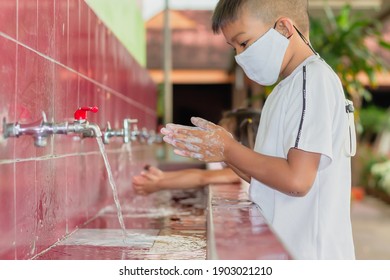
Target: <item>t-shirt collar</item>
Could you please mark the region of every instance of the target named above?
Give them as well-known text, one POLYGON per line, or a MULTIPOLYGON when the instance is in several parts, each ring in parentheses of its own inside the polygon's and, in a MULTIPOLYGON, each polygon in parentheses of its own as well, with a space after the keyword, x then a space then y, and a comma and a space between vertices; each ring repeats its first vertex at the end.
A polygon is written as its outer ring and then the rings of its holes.
POLYGON ((318 55, 313 54, 307 58, 297 67, 294 70, 291 74, 279 82, 278 86, 282 86, 295 76, 295 75, 301 71, 302 71, 304 65, 306 65, 311 62, 320 58, 318 55))

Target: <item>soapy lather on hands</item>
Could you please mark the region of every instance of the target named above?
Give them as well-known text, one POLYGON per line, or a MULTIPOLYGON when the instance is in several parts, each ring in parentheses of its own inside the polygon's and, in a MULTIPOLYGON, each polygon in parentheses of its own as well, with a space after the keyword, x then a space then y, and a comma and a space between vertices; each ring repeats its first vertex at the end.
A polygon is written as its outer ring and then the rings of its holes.
POLYGON ((167 143, 175 147, 174 153, 181 156, 194 158, 206 162, 224 162, 227 149, 230 145, 226 143, 234 141, 232 134, 220 126, 201 118, 192 117, 190 121, 196 126, 194 127, 172 124, 168 124, 160 131, 164 136, 163 140, 167 143))

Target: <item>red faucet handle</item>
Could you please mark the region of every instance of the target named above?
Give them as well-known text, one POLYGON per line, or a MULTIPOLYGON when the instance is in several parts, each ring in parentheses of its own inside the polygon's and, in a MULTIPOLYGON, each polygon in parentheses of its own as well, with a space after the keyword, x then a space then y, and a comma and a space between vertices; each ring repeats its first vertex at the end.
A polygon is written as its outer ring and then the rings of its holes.
POLYGON ((96 107, 81 107, 79 108, 75 111, 74 116, 75 120, 87 120, 87 112, 89 111, 94 113, 98 112, 98 107, 94 106, 96 107))

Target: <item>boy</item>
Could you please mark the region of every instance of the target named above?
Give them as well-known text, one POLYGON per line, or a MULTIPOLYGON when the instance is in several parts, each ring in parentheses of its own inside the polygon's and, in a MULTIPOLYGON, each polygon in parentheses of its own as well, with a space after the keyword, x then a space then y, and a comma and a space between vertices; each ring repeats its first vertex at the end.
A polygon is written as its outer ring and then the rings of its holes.
POLYGON ((221 127, 199 118, 192 118, 192 122, 196 127, 187 127, 171 124, 162 129, 164 141, 176 147, 175 152, 180 155, 196 158, 208 162, 223 161, 245 180, 250 181, 250 197, 260 208, 265 217, 291 253, 295 259, 355 259, 350 217, 350 192, 351 184, 350 157, 353 153, 353 134, 351 106, 347 106, 340 80, 330 67, 315 53, 308 40, 309 26, 307 0, 220 0, 214 12, 212 25, 215 33, 222 32, 228 42, 236 51, 236 60, 250 79, 262 85, 273 85, 280 76, 283 80, 276 86, 264 105, 254 151, 239 144, 221 127))

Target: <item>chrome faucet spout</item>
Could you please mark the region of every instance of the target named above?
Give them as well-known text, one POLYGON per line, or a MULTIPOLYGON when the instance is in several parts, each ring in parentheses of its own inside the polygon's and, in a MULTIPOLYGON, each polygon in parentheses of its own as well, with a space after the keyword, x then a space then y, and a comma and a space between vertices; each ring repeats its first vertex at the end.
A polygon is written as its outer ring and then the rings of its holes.
POLYGON ((94 106, 96 107, 81 107, 76 110, 74 114, 74 118, 75 120, 72 127, 75 133, 82 133, 83 137, 101 137, 102 135, 101 131, 98 125, 93 123, 89 123, 87 120, 87 112, 91 112, 95 113, 98 112, 98 107, 94 106))
POLYGON ((92 135, 88 137, 102 137, 102 133, 99 126, 96 124, 92 123, 88 123, 87 126, 87 130, 91 132, 92 134, 92 135))
POLYGON ((120 130, 113 130, 111 127, 110 122, 107 122, 107 126, 104 132, 103 133, 103 143, 105 144, 109 144, 110 140, 110 138, 115 137, 124 137, 124 134, 125 128, 124 128, 120 130))
POLYGON ((82 120, 77 120, 72 123, 66 125, 65 129, 65 133, 62 134, 71 134, 76 133, 82 134, 83 137, 101 137, 102 133, 98 125, 93 123, 89 123, 88 121, 82 120))
POLYGON ((104 144, 109 144, 110 140, 110 138, 115 137, 123 137, 123 143, 128 143, 132 140, 134 140, 133 137, 133 128, 131 128, 131 124, 134 124, 134 129, 136 129, 136 123, 139 121, 135 119, 124 119, 123 122, 123 127, 122 129, 114 130, 111 128, 111 126, 109 122, 107 122, 107 126, 104 132, 103 133, 103 140, 104 144))

